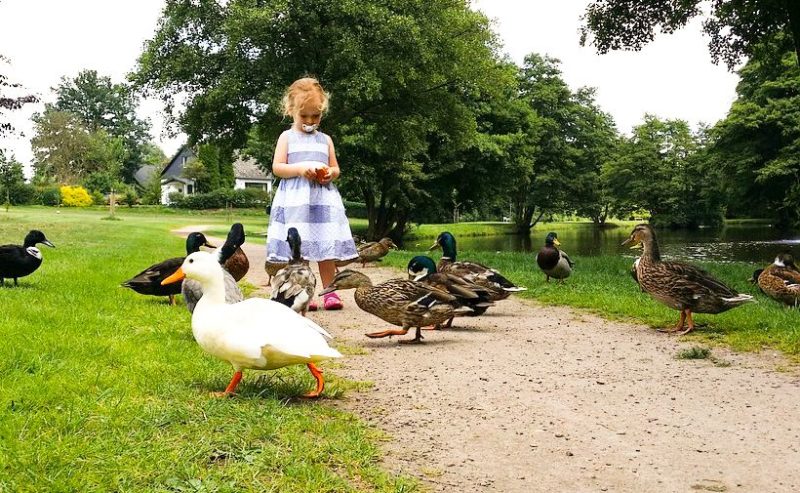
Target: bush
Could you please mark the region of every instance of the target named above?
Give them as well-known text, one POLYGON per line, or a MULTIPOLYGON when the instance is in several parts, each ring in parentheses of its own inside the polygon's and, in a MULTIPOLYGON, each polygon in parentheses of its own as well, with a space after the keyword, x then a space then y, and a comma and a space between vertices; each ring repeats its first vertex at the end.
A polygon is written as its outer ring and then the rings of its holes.
POLYGON ((347 213, 347 217, 352 218, 368 219, 368 214, 366 204, 361 202, 357 202, 344 200, 344 206, 347 213))
POLYGON ((124 194, 120 199, 120 203, 124 204, 130 207, 139 203, 139 197, 137 192, 133 187, 129 187, 124 194))
POLYGON ((86 207, 92 205, 92 199, 85 188, 78 186, 63 186, 60 188, 61 198, 61 205, 68 207, 86 207))
POLYGON ((242 208, 262 207, 269 203, 269 194, 261 190, 253 189, 243 189, 239 190, 225 189, 218 189, 211 192, 186 196, 176 193, 170 194, 171 205, 175 207, 197 210, 208 209, 218 209, 227 207, 242 208))
POLYGON ((0 186, 0 203, 5 203, 7 199, 9 200, 12 205, 25 205, 33 203, 36 193, 35 188, 31 185, 23 183, 15 183, 10 186, 7 193, 6 187, 0 186))
POLYGON ((61 194, 60 189, 56 186, 49 186, 47 187, 42 187, 37 189, 34 201, 39 204, 49 206, 58 206, 61 202, 61 194))

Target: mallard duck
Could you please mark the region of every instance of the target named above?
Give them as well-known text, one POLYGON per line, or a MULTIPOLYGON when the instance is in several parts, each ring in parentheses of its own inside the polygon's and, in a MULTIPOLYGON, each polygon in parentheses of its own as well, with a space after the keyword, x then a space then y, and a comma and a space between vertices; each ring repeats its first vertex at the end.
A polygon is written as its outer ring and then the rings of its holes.
POLYGON ((356 288, 354 296, 357 305, 363 310, 372 314, 393 325, 402 326, 401 330, 390 329, 385 331, 365 334, 371 338, 379 338, 396 335, 405 335, 411 327, 416 327, 416 335, 412 340, 400 340, 401 343, 422 343, 421 326, 440 325, 459 314, 456 310, 456 299, 453 295, 419 282, 402 279, 392 279, 374 286, 366 275, 357 271, 346 269, 337 274, 330 285, 319 294, 323 295, 337 290, 356 288))
MULTIPOLYGON (((409 261, 407 268, 409 279, 427 284, 455 296, 459 306, 467 307, 472 311, 470 315, 481 315, 493 304, 490 300, 491 292, 485 288, 453 274, 437 272, 435 261, 427 256, 416 256, 409 261)), ((443 327, 451 327, 452 317, 443 327)))
POLYGON ((303 263, 301 256, 301 238, 297 229, 292 227, 288 229, 287 240, 292 250, 292 259, 286 267, 277 272, 271 281, 271 299, 289 307, 305 316, 308 310, 309 303, 313 298, 317 280, 312 270, 303 263))
POLYGON ((680 262, 666 262, 661 260, 659 249, 654 230, 649 224, 640 224, 635 227, 630 236, 623 244, 642 245, 644 251, 636 266, 636 277, 642 290, 646 292, 658 301, 674 309, 680 310, 680 318, 678 324, 672 329, 662 330, 666 332, 678 332, 682 335, 694 330, 695 326, 692 317, 692 312, 717 314, 753 300, 753 296, 737 293, 702 269, 680 262), (688 329, 682 329, 688 322, 688 329))
POLYGON ((335 264, 337 268, 345 266, 357 261, 362 263, 362 268, 366 267, 366 263, 371 262, 380 261, 381 258, 387 255, 390 249, 397 249, 397 247, 390 238, 385 237, 377 242, 370 242, 357 245, 358 257, 356 258, 345 260, 337 260, 335 264))
POLYGON ((241 248, 245 241, 245 235, 242 223, 234 223, 229 231, 227 238, 220 250, 219 255, 224 265, 224 267, 233 277, 237 282, 244 278, 249 269, 249 261, 245 253, 241 248))
POLYGON ((163 284, 175 283, 186 277, 199 281, 202 285, 204 294, 192 315, 192 329, 195 339, 204 351, 231 364, 236 372, 225 391, 214 395, 227 396, 233 394, 242 377, 242 370, 247 369, 269 370, 296 364, 306 364, 316 381, 316 388, 305 397, 318 397, 324 389, 324 380, 321 372, 314 364, 328 359, 341 357, 340 353, 329 346, 325 338, 331 338, 330 334, 311 320, 301 316, 286 306, 264 298, 252 298, 233 304, 225 304, 223 270, 214 255, 204 252, 197 252, 188 256, 174 274, 163 280, 163 284))
POLYGON ((0 286, 5 287, 5 278, 13 278, 14 282, 14 286, 18 286, 18 278, 29 275, 38 269, 42 262, 42 256, 41 252, 35 245, 40 243, 55 249, 55 245, 50 242, 40 230, 31 230, 24 239, 22 246, 12 244, 0 246, 0 286))
POLYGON ((793 256, 789 253, 781 253, 775 259, 773 263, 762 270, 757 277, 757 284, 762 291, 770 297, 787 305, 797 307, 800 302, 800 272, 794 262, 793 256))
POLYGON ((490 301, 496 301, 508 298, 511 293, 525 290, 528 288, 516 286, 494 269, 475 262, 466 261, 456 262, 457 253, 455 237, 448 232, 443 232, 437 237, 436 241, 428 250, 432 250, 440 247, 443 251, 443 255, 437 265, 438 272, 450 273, 484 287, 490 291, 490 301))
MULTIPOLYGON (((161 282, 178 269, 184 261, 185 257, 175 257, 160 262, 149 267, 132 278, 120 284, 141 294, 156 296, 168 296, 171 305, 175 304, 175 295, 180 294, 182 286, 181 284, 162 285, 161 282)), ((202 245, 211 248, 215 248, 207 240, 203 234, 198 232, 194 232, 187 235, 186 246, 187 255, 198 251, 202 245)))
POLYGON ((545 243, 536 256, 536 260, 539 267, 546 275, 546 281, 549 282, 550 277, 557 279, 562 281, 571 275, 572 269, 574 262, 572 262, 568 255, 557 247, 561 245, 555 232, 551 232, 546 236, 545 243))

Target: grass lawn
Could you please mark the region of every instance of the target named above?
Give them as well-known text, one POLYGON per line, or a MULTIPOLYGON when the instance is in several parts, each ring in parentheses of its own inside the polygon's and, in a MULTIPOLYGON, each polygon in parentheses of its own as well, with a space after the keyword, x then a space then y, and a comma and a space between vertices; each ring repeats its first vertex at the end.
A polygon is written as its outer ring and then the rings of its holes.
MULTIPOLYGON (((209 392, 223 389, 233 373, 229 365, 203 353, 192 338, 189 314, 183 306, 169 307, 163 299, 141 296, 118 285, 157 260, 184 255, 184 239, 168 233, 173 228, 195 223, 214 224, 225 232, 231 219, 225 214, 151 214, 119 208, 120 221, 102 220, 108 212, 29 207, 0 212, 0 244, 20 243, 29 229, 41 229, 58 248, 41 247, 45 262, 37 272, 20 280, 20 287, 0 289, 0 492, 266 492, 296 492, 413 491, 417 486, 411 479, 388 475, 377 466, 379 434, 352 416, 321 403, 295 399, 314 384, 305 367, 247 373, 236 398, 221 400, 209 397, 209 392)), ((360 384, 335 378, 335 365, 330 363, 325 397, 331 399, 360 384)), ((266 224, 264 215, 241 218, 254 229, 266 224)))
MULTIPOLYGON (((534 254, 511 252, 498 253, 458 251, 458 260, 474 260, 493 267, 515 283, 529 288, 517 296, 535 299, 546 304, 567 305, 588 309, 609 319, 640 322, 655 327, 673 326, 678 322, 679 312, 666 307, 639 290, 629 273, 633 259, 621 256, 625 253, 622 249, 619 256, 571 257, 576 263, 575 271, 565 284, 547 283, 536 265, 534 254)), ((707 327, 700 328, 686 337, 710 343, 723 343, 739 350, 758 350, 766 347, 777 348, 796 359, 800 356, 800 311, 785 307, 760 293, 757 287, 747 281, 755 268, 753 264, 739 263, 697 263, 740 292, 754 295, 758 301, 715 315, 697 314, 694 318, 697 323, 708 323, 707 327)), ((400 268, 405 272, 408 260, 415 255, 424 255, 430 252, 391 252, 384 260, 384 264, 400 268)), ((431 252, 437 262, 441 252, 431 252)))

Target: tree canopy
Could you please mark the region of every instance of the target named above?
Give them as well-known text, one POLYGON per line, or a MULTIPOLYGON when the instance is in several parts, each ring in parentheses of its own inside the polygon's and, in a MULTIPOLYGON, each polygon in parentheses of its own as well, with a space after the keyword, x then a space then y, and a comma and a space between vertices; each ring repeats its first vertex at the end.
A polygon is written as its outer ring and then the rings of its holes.
POLYGON ((705 17, 702 30, 710 37, 709 48, 714 63, 724 62, 732 71, 743 57, 751 57, 765 41, 776 39, 777 33, 783 33, 797 54, 795 62, 800 64, 800 3, 796 0, 712 0, 706 10, 706 0, 600 0, 589 3, 584 14, 580 40, 582 45, 591 44, 601 53, 621 49, 638 50, 654 39, 656 32, 671 33, 683 27, 694 17, 705 17))

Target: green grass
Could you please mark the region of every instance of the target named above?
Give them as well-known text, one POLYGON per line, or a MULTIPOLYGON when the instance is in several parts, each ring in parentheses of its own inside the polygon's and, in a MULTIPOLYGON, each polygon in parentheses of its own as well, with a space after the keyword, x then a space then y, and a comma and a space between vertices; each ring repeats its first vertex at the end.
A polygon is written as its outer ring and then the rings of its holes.
MULTIPOLYGON (((237 397, 222 400, 209 397, 209 392, 223 389, 233 373, 229 365, 205 354, 192 339, 189 314, 182 306, 170 307, 161 299, 141 296, 118 285, 155 261, 184 253, 184 239, 168 233, 170 229, 199 222, 224 226, 229 220, 224 216, 199 216, 192 214, 148 214, 118 209, 119 221, 104 221, 106 210, 81 211, 45 208, 12 208, 9 213, 0 212, 0 243, 19 243, 30 228, 42 229, 57 248, 43 248, 44 264, 36 273, 20 280, 20 287, 0 289, 0 491, 17 492, 189 492, 296 492, 411 491, 418 487, 414 481, 390 475, 378 467, 380 434, 349 414, 320 402, 299 401, 296 396, 312 387, 313 379, 304 367, 293 367, 271 372, 246 372, 237 397)), ((334 399, 349 389, 367 385, 336 378, 336 364, 327 364, 326 399, 334 399)))
MULTIPOLYGON (((452 224, 433 224, 411 225, 403 239, 409 240, 423 238, 436 238, 442 231, 448 231, 457 237, 489 236, 493 235, 516 234, 515 226, 511 223, 497 222, 467 222, 452 224)), ((582 220, 580 221, 565 221, 538 223, 533 229, 533 236, 539 237, 538 232, 554 231, 561 231, 578 228, 584 228, 592 224, 590 220, 582 220)), ((634 221, 614 221, 606 224, 607 227, 624 227, 631 228, 638 222, 634 221)))
POLYGON ((679 352, 676 356, 677 359, 708 359, 711 355, 711 351, 709 348, 698 346, 693 346, 679 352))
MULTIPOLYGON (((458 260, 473 260, 492 266, 517 284, 529 288, 517 296, 535 299, 545 304, 573 306, 590 310, 609 319, 639 322, 655 328, 675 326, 679 313, 666 307, 640 291, 628 272, 634 259, 621 256, 572 257, 576 262, 575 272, 563 285, 556 282, 545 283, 545 278, 536 265, 534 254, 517 252, 492 253, 464 251, 459 253, 458 260)), ((718 315, 697 314, 694 318, 696 322, 709 324, 685 336, 689 339, 727 345, 738 350, 756 351, 766 347, 778 349, 794 357, 800 356, 800 311, 787 308, 760 293, 757 287, 747 282, 756 266, 743 262, 729 263, 697 263, 740 292, 754 295, 758 303, 750 303, 718 315)), ((405 270, 408 260, 415 255, 423 255, 429 252, 401 252, 390 252, 384 260, 384 264, 405 270)), ((436 261, 440 254, 432 251, 436 261)))

